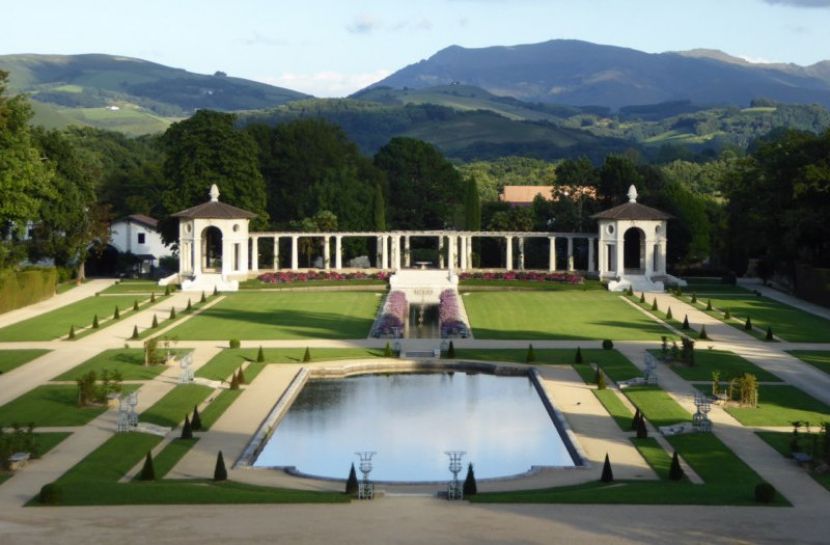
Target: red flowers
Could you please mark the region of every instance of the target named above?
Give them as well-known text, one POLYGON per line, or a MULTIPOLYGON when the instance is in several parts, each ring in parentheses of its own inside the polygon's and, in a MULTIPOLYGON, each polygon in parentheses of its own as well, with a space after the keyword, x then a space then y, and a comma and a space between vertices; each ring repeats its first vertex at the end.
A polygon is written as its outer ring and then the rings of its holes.
POLYGON ((257 279, 263 283, 274 284, 281 284, 300 283, 319 280, 342 281, 371 279, 372 280, 387 280, 389 275, 387 272, 380 272, 368 274, 361 271, 345 273, 337 271, 322 271, 310 270, 305 272, 289 271, 282 271, 265 273, 258 276, 257 279))
POLYGON ((505 272, 464 272, 459 275, 460 280, 469 280, 473 279, 482 280, 515 280, 545 282, 554 282, 572 284, 582 284, 584 280, 583 276, 572 272, 549 272, 527 271, 507 271, 505 272))

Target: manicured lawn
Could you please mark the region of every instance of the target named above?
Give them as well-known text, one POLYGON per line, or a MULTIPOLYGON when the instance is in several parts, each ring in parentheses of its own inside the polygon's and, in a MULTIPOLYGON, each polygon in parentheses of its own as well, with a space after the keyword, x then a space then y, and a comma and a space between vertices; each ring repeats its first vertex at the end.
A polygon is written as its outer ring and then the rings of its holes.
MULTIPOLYGON (((720 381, 726 381, 741 376, 745 373, 753 373, 760 382, 781 382, 777 376, 764 370, 734 353, 728 351, 701 349, 695 349, 695 365, 690 367, 677 363, 670 364, 672 370, 686 380, 693 381, 711 381, 713 371, 720 371, 720 381)), ((662 357, 660 350, 651 350, 649 351, 659 359, 662 357)))
POLYGON ((631 423, 633 418, 633 414, 623 403, 615 391, 608 389, 602 390, 593 390, 594 394, 609 414, 615 421, 622 431, 631 431, 631 423))
MULTIPOLYGON (((255 362, 258 352, 258 348, 245 348, 243 349, 226 349, 218 354, 202 367, 196 371, 195 376, 216 380, 225 380, 238 368, 247 362, 255 362)), ((316 348, 310 350, 312 361, 323 361, 349 359, 369 359, 383 357, 383 349, 357 348, 316 348)), ((264 348, 265 363, 300 363, 304 357, 305 348, 264 348)), ((245 372, 246 380, 253 380, 253 376, 249 376, 249 367, 245 372)))
POLYGON ((242 292, 228 296, 220 302, 172 330, 169 335, 183 339, 213 340, 238 339, 288 339, 321 338, 336 339, 365 338, 368 334, 381 299, 378 293, 366 292, 271 292, 249 293, 242 292))
MULTIPOLYGON (((131 308, 136 297, 130 296, 115 296, 113 297, 91 297, 0 329, 0 342, 19 341, 40 341, 53 340, 68 335, 71 325, 77 330, 91 325, 96 314, 100 321, 111 318, 117 305, 123 311, 131 308)), ((102 322, 101 327, 106 326, 102 322)))
POLYGON ((149 294, 154 292, 158 295, 164 293, 165 288, 160 286, 155 281, 143 280, 123 280, 101 291, 101 294, 149 294))
MULTIPOLYGON (((0 407, 0 423, 7 425, 17 422, 22 425, 33 423, 36 427, 51 426, 79 426, 87 423, 105 411, 106 406, 80 407, 76 404, 78 392, 76 385, 44 385, 36 388, 0 407)), ((138 385, 123 385, 124 392, 129 392, 136 389, 138 385)))
POLYGON ((790 354, 826 373, 830 374, 830 351, 791 351, 790 354))
POLYGON ((35 349, 19 349, 17 350, 0 350, 0 374, 7 372, 49 352, 49 350, 35 349))
MULTIPOLYGON (((728 309, 733 319, 726 322, 742 330, 747 317, 751 318, 754 334, 758 336, 764 336, 768 326, 772 328, 774 334, 787 341, 794 342, 830 342, 830 320, 825 319, 765 297, 753 295, 750 291, 745 294, 727 294, 710 297, 698 297, 698 308, 705 309, 709 298, 716 311, 712 314, 722 320, 724 311, 728 309)), ((688 302, 688 296, 683 298, 688 302)))
POLYGON ((243 290, 273 290, 294 289, 312 287, 341 286, 377 286, 379 291, 384 289, 388 282, 386 280, 374 279, 327 280, 320 279, 316 280, 308 280, 303 282, 283 283, 278 284, 263 282, 257 279, 252 279, 241 282, 239 287, 243 290))
POLYGON ((668 479, 671 463, 671 456, 658 444, 656 439, 650 437, 642 439, 634 437, 631 441, 649 465, 657 474, 660 479, 664 480, 668 479))
MULTIPOLYGON (((40 432, 34 434, 36 439, 37 452, 32 454, 34 458, 40 458, 71 434, 67 432, 40 432)), ((11 471, 6 471, 0 468, 0 485, 15 473, 11 471)))
MULTIPOLYGON (((789 426, 796 421, 808 422, 817 427, 820 423, 830 421, 830 407, 793 386, 785 385, 761 385, 759 389, 757 408, 727 407, 725 410, 745 426, 789 426)), ((708 392, 708 386, 700 389, 708 392)))
MULTIPOLYGON (((56 481, 62 493, 62 505, 121 505, 144 504, 228 504, 251 503, 325 503, 350 501, 344 494, 280 489, 255 486, 232 482, 215 483, 209 480, 188 481, 174 480, 159 480, 152 482, 117 483, 117 481, 143 459, 147 452, 161 441, 160 437, 138 433, 121 433, 113 436, 56 481)), ((162 465, 167 466, 179 454, 177 445, 166 455, 163 450, 160 456, 162 465)), ((212 476, 213 465, 205 470, 206 476, 212 476)), ((36 498, 28 505, 39 505, 36 498)))
POLYGON ((601 282, 594 280, 586 280, 580 285, 576 285, 559 282, 555 282, 520 280, 516 279, 512 280, 496 279, 491 280, 470 278, 472 279, 464 279, 459 281, 459 289, 464 289, 469 288, 473 289, 482 287, 512 290, 557 291, 580 291, 605 290, 605 286, 601 282))
POLYGON ((213 392, 212 388, 196 384, 186 384, 177 386, 153 405, 139 415, 139 421, 175 428, 179 423, 184 421, 185 416, 192 414, 194 407, 203 401, 213 392))
POLYGON ((670 332, 624 301, 617 295, 602 291, 579 291, 569 290, 552 292, 473 292, 464 294, 463 299, 475 338, 483 339, 571 339, 654 340, 670 332))
POLYGON ((664 426, 691 421, 692 415, 682 407, 661 388, 653 386, 640 386, 627 388, 622 391, 654 426, 664 426))
POLYGON ((199 439, 195 437, 191 439, 175 439, 169 443, 154 457, 154 467, 156 478, 161 479, 181 460, 199 439))
MULTIPOLYGON (((765 432, 756 432, 757 435, 775 449, 783 456, 789 459, 791 458, 790 442, 793 435, 789 432, 765 432)), ((803 449, 807 452, 811 452, 811 446, 814 438, 820 440, 817 433, 805 433, 802 428, 800 435, 801 438, 800 443, 803 449)), ((828 490, 830 490, 830 473, 822 473, 808 472, 809 475, 828 490)))
MULTIPOLYGON (((99 375, 103 370, 120 371, 124 380, 151 380, 166 369, 165 365, 144 366, 144 349, 134 349, 113 349, 107 350, 80 364, 74 368, 54 379, 61 381, 74 380, 90 371, 94 371, 99 375)), ((175 352, 185 352, 183 349, 175 352)))

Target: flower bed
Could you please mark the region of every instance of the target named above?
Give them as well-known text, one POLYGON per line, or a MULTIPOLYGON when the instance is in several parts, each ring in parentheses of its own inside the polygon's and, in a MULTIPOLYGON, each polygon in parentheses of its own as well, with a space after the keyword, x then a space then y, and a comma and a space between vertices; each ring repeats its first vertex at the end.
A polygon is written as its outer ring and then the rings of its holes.
POLYGON ((527 271, 508 271, 504 272, 466 272, 459 275, 460 281, 469 280, 516 280, 536 282, 553 282, 578 285, 584 282, 583 276, 572 272, 549 272, 527 271))
POLYGON ((362 280, 373 280, 386 281, 390 275, 386 272, 366 273, 358 271, 346 273, 334 271, 319 271, 312 270, 303 272, 291 271, 286 271, 270 272, 259 275, 257 278, 260 282, 270 284, 282 284, 301 283, 315 281, 339 281, 362 280))
POLYGON ((465 338, 469 336, 469 330, 466 323, 462 320, 460 309, 460 305, 457 292, 448 288, 442 292, 439 297, 439 320, 441 335, 442 338, 453 337, 460 337, 465 338))
POLYGON ((408 311, 408 304, 405 294, 400 291, 391 291, 384 304, 380 317, 376 323, 372 333, 373 337, 390 337, 397 338, 403 335, 405 321, 408 311))

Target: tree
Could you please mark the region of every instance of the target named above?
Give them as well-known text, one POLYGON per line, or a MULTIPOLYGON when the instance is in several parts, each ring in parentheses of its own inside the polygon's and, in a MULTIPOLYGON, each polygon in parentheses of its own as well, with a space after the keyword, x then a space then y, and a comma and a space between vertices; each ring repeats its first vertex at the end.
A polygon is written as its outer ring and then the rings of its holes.
POLYGON ((597 366, 595 377, 595 382, 598 390, 602 390, 606 389, 606 385, 605 376, 601 368, 597 366))
POLYGON ((139 480, 144 481, 151 481, 155 480, 155 473, 153 460, 152 456, 151 451, 148 451, 146 455, 144 464, 141 471, 139 475, 139 480))
POLYGON ((679 461, 679 457, 677 451, 674 451, 669 472, 669 479, 675 481, 679 481, 684 477, 684 473, 679 461))
POLYGON ((379 231, 386 231, 386 203, 381 185, 382 184, 375 184, 375 191, 373 199, 373 228, 379 231))
POLYGON ((629 186, 633 184, 642 190, 643 176, 637 171, 636 164, 626 156, 620 155, 608 155, 599 171, 599 178, 598 189, 603 198, 604 203, 608 206, 624 203, 629 186))
POLYGON ((256 361, 257 363, 261 363, 265 362, 265 358, 263 348, 264 347, 260 346, 257 354, 256 361))
POLYGON ((218 453, 214 470, 213 481, 218 482, 227 480, 227 472, 224 461, 223 455, 221 449, 218 453))
POLYGON ((346 483, 345 488, 345 494, 353 496, 358 493, 359 485, 355 469, 354 464, 352 463, 346 483))
POLYGON ((648 437, 648 432, 644 417, 641 412, 639 420, 637 422, 636 435, 638 439, 644 439, 648 437))
POLYGON ((467 472, 463 486, 463 496, 466 497, 478 494, 477 493, 477 484, 472 463, 469 463, 467 472))
POLYGON ((613 473, 608 454, 607 453, 604 461, 603 468, 601 478, 601 482, 609 483, 614 481, 613 473))
POLYGON ((303 356, 303 360, 302 360, 304 363, 309 362, 312 360, 310 349, 307 347, 303 356))
POLYGON ((453 359, 456 357, 454 344, 452 340, 451 340, 448 347, 446 357, 449 359, 453 359))
POLYGON ((464 206, 465 228, 470 231, 477 231, 481 230, 481 207, 476 178, 471 175, 465 182, 464 206))
POLYGON ((639 408, 635 408, 635 413, 632 419, 631 428, 631 429, 636 431, 638 429, 639 423, 639 422, 642 418, 642 413, 641 413, 639 408))
POLYGON ((575 356, 574 362, 578 364, 584 363, 583 362, 583 358, 581 350, 581 347, 578 347, 575 356))

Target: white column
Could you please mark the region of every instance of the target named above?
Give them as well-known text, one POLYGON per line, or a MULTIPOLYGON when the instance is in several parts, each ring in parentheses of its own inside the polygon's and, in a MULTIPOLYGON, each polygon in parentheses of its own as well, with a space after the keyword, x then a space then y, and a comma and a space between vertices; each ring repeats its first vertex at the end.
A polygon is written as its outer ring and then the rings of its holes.
POLYGON ((337 235, 335 238, 335 268, 338 270, 342 269, 342 235, 337 235))
POLYGON ((594 250, 595 240, 591 238, 587 239, 588 245, 588 269, 587 267, 588 272, 595 272, 594 261, 594 250))
POLYGON ((453 236, 447 235, 447 257, 448 267, 451 271, 456 268, 456 242, 453 236))
POLYGON ((222 243, 222 259, 221 274, 225 276, 232 272, 233 260, 234 260, 233 249, 233 243, 229 242, 223 232, 222 243))
POLYGON ((273 257, 273 267, 274 271, 279 270, 279 237, 275 236, 273 239, 274 246, 273 257))
POLYGON ((459 236, 460 252, 460 271, 467 271, 467 240, 465 236, 459 236))
POLYGON ((624 239, 618 238, 615 248, 616 274, 620 277, 624 275, 624 239))
POLYGON ((378 269, 382 269, 382 236, 376 236, 376 266, 378 269))
POLYGON ((330 269, 330 236, 326 235, 323 240, 323 267, 326 271, 330 269))
POLYGON ((556 247, 555 243, 556 241, 556 237, 549 237, 549 271, 554 272, 556 269, 556 247))
POLYGON ((525 237, 519 237, 518 240, 519 262, 519 270, 525 270, 525 254, 524 250, 525 242, 525 237))
POLYGON ((389 269, 389 259, 388 236, 382 236, 382 249, 381 253, 382 259, 382 269, 389 269))
POLYGON ((193 267, 192 267, 194 275, 198 275, 202 273, 202 262, 203 258, 202 251, 202 243, 201 236, 194 236, 192 249, 193 255, 193 267))
POLYGON ((291 235, 291 270, 298 270, 298 235, 291 235))
POLYGON ((468 235, 467 240, 467 258, 468 270, 472 270, 474 268, 473 255, 473 237, 468 235))
POLYGON ((506 267, 505 267, 507 271, 511 271, 513 267, 513 260, 512 241, 512 237, 508 236, 506 239, 506 267))
POLYGON ((411 255, 410 238, 408 234, 404 238, 404 243, 405 247, 404 254, 404 265, 407 269, 411 267, 411 255))
POLYGON ((661 275, 666 275, 666 265, 667 247, 667 243, 665 239, 658 244, 659 249, 660 249, 657 261, 656 272, 661 275))
POLYGON ((608 271, 607 256, 608 249, 607 248, 607 243, 600 238, 598 245, 598 271, 601 276, 608 271))
POLYGON ((573 243, 573 238, 568 236, 567 241, 567 269, 570 273, 574 270, 574 266, 573 243))
POLYGON ((251 241, 251 265, 250 269, 252 272, 256 272, 259 270, 258 249, 258 237, 254 236, 251 241))
POLYGON ((443 269, 445 265, 444 260, 444 235, 438 236, 438 246, 439 264, 438 262, 439 269, 443 269))

